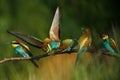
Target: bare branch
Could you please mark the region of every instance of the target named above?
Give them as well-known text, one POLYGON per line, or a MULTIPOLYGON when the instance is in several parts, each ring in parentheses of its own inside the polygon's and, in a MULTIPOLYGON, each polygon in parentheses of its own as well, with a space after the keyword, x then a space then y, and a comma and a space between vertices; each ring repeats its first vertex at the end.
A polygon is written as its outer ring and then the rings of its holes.
POLYGON ((117 53, 113 54, 109 53, 103 53, 103 55, 106 55, 111 57, 120 58, 120 55, 117 53))
POLYGON ((50 54, 48 53, 39 55, 37 56, 25 58, 26 57, 17 57, 5 58, 1 60, 0 59, 0 64, 3 63, 11 61, 15 61, 26 60, 34 59, 38 60, 45 57, 53 55, 62 54, 64 53, 62 52, 56 52, 52 54, 50 54))
POLYGON ((0 64, 6 62, 11 61, 15 61, 24 60, 28 60, 32 58, 30 57, 26 58, 22 57, 13 57, 15 58, 11 57, 13 58, 5 58, 2 60, 0 60, 0 64))
MULTIPOLYGON (((75 51, 67 52, 62 52, 58 51, 52 54, 47 53, 36 56, 32 57, 25 58, 23 57, 17 57, 5 58, 1 60, 0 59, 0 64, 11 61, 16 61, 27 60, 34 59, 38 60, 45 57, 52 56, 60 54, 68 54, 75 53, 75 51)), ((114 54, 106 53, 102 53, 102 55, 104 55, 112 57, 119 58, 120 60, 120 55, 118 54, 114 54)))

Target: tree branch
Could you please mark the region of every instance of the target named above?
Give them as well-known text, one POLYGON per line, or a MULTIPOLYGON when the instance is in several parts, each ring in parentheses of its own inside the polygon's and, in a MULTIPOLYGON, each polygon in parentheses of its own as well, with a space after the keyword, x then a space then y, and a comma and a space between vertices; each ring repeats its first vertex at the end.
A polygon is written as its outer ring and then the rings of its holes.
MULTIPOLYGON (((0 64, 11 61, 16 61, 25 60, 29 60, 34 59, 38 60, 45 57, 52 56, 60 54, 68 54, 75 53, 75 51, 66 52, 62 52, 58 51, 52 54, 47 53, 36 56, 32 57, 24 58, 26 57, 17 57, 5 58, 1 60, 0 59, 0 64)), ((104 55, 112 57, 119 58, 120 60, 120 55, 116 54, 105 53, 101 54, 104 55)))
POLYGON ((33 58, 29 57, 27 58, 21 57, 13 57, 15 58, 12 57, 10 58, 5 58, 2 60, 0 60, 0 64, 6 62, 11 61, 15 61, 24 60, 28 60, 33 58))
MULTIPOLYGON (((36 56, 32 57, 24 58, 26 57, 17 57, 5 58, 1 60, 0 59, 0 64, 3 63, 11 61, 16 61, 25 60, 29 60, 34 59, 38 60, 45 57, 53 55, 64 54, 63 52, 58 51, 52 54, 47 53, 36 56)), ((69 51, 69 53, 70 53, 70 52, 69 51)))

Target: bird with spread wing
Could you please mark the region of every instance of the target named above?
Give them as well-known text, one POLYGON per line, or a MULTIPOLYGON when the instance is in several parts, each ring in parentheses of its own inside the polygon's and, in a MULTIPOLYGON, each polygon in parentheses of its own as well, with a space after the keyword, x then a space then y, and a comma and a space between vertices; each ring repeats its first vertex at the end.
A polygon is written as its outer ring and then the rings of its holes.
POLYGON ((59 7, 57 7, 53 20, 49 33, 49 38, 45 38, 43 41, 37 38, 32 36, 28 36, 21 33, 16 32, 8 30, 6 31, 11 34, 12 34, 12 35, 17 37, 18 38, 19 38, 24 41, 33 46, 41 49, 46 52, 50 53, 54 53, 51 51, 57 50, 55 49, 59 48, 60 44, 60 27, 59 22, 60 22, 59 20, 60 16, 59 7))

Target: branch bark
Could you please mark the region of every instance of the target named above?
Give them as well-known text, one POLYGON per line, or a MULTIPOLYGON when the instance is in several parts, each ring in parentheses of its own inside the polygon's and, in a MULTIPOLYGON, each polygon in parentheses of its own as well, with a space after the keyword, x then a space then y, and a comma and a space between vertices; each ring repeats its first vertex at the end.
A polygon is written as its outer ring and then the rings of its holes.
MULTIPOLYGON (((3 63, 11 61, 15 61, 26 60, 34 59, 38 60, 45 57, 53 55, 64 54, 63 52, 56 52, 52 54, 47 53, 36 56, 32 57, 26 57, 28 58, 22 57, 15 57, 5 58, 1 60, 0 59, 0 64, 3 63)), ((67 53, 66 52, 66 54, 67 54, 67 53)))
POLYGON ((11 61, 15 61, 24 60, 28 60, 33 58, 30 57, 26 58, 22 57, 13 57, 9 58, 5 58, 2 60, 0 60, 0 64, 6 62, 11 61))
MULTIPOLYGON (((26 57, 15 57, 5 58, 1 60, 0 59, 0 64, 11 61, 16 61, 27 60, 34 59, 38 60, 45 57, 52 56, 60 54, 67 54, 76 53, 73 51, 69 52, 65 53, 66 52, 58 52, 60 51, 56 52, 52 54, 47 53, 36 56, 32 57, 24 58, 26 57)), ((112 54, 108 53, 107 54, 105 53, 101 54, 104 55, 112 57, 119 58, 120 60, 120 55, 116 54, 112 54)))

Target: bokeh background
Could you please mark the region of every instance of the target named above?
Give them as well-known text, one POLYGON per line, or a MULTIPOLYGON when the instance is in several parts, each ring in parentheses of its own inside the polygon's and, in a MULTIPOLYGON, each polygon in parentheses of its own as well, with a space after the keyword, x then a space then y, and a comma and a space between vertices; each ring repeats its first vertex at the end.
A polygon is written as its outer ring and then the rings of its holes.
MULTIPOLYGON (((119 32, 120 18, 119 1, 117 0, 65 0, 0 0, 0 59, 2 59, 6 57, 13 57, 17 56, 10 45, 6 44, 6 42, 10 42, 11 40, 15 40, 17 39, 13 36, 9 35, 6 31, 7 30, 11 30, 29 35, 32 35, 42 40, 48 36, 49 31, 56 8, 58 6, 60 7, 60 11, 61 17, 60 21, 61 31, 61 40, 68 38, 78 39, 81 33, 81 28, 84 27, 88 27, 91 29, 93 36, 93 44, 100 44, 99 32, 104 32, 104 31, 108 33, 115 38, 117 38, 113 35, 119 36, 120 38, 119 32)), ((58 56, 47 58, 42 59, 37 63, 41 66, 39 67, 41 68, 37 69, 28 61, 13 61, 1 64, 0 65, 0 80, 70 80, 70 74, 66 75, 67 74, 66 72, 70 73, 69 71, 73 65, 75 60, 75 56, 70 55, 66 55, 64 56, 58 56), (61 76, 54 77, 55 73, 61 76), (64 71, 63 73, 59 73, 60 71, 64 71), (44 75, 43 74, 47 75, 47 77, 44 75), (53 62, 56 61, 58 62, 53 62)), ((30 46, 31 50, 34 54, 35 55, 43 54, 43 52, 39 49, 33 48, 35 47, 30 46)), ((115 40, 117 40, 119 45, 119 38, 115 40)), ((84 80, 89 80, 87 79, 81 79, 84 80)), ((78 80, 80 79, 75 79, 78 80)))

